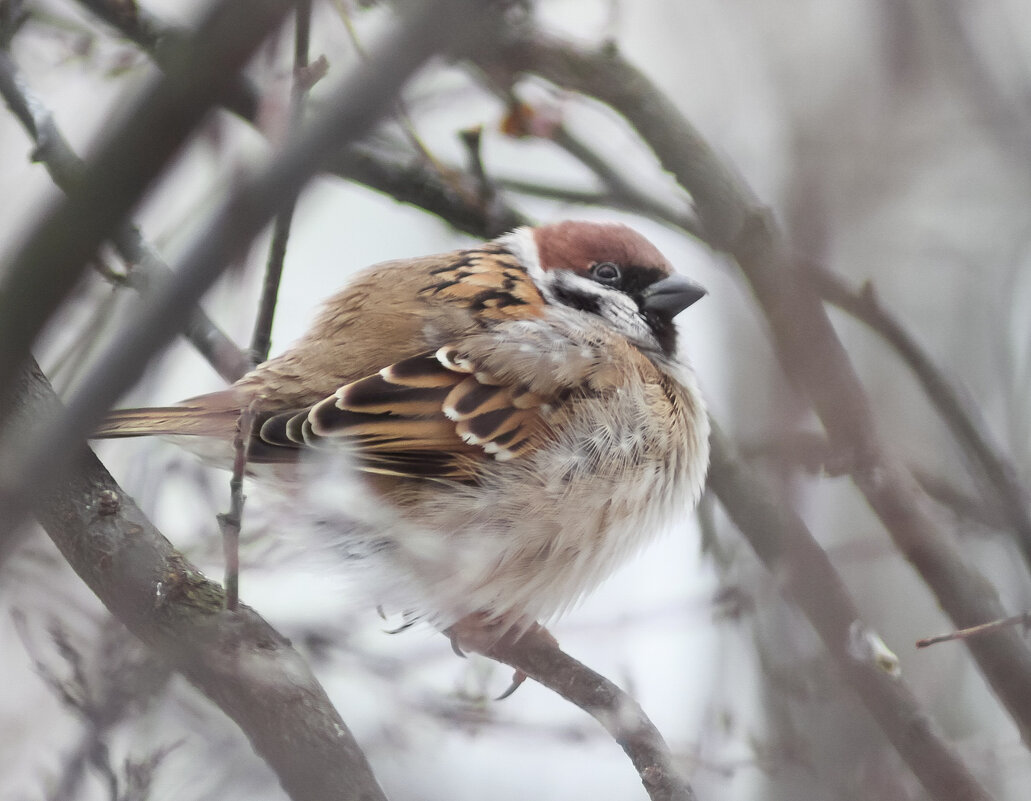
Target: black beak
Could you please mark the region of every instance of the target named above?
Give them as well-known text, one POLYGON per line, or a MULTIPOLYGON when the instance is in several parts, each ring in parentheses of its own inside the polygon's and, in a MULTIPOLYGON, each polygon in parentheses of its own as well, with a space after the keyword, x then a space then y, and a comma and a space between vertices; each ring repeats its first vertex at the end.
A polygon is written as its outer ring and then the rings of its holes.
POLYGON ((706 290, 692 281, 680 275, 674 274, 647 287, 642 294, 642 305, 644 310, 657 312, 674 317, 707 294, 706 290))

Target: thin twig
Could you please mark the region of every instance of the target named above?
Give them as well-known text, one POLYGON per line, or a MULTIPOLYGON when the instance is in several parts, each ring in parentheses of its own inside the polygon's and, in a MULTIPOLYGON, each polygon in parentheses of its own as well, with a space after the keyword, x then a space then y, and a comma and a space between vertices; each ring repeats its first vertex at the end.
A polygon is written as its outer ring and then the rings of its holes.
MULTIPOLYGON (((150 54, 162 69, 170 68, 175 69, 175 61, 185 56, 184 45, 190 31, 166 23, 137 3, 124 0, 77 0, 81 4, 150 54)), ((249 119, 256 118, 260 104, 260 93, 256 86, 241 73, 226 75, 227 82, 220 94, 219 103, 235 113, 249 119)))
MULTIPOLYGON (((396 99, 396 111, 394 115, 399 122, 402 132, 422 162, 443 180, 447 181, 451 172, 440 161, 426 145, 419 133, 402 97, 396 99)), ((359 58, 363 59, 367 58, 367 51, 359 36, 350 13, 345 4, 342 0, 334 0, 334 5, 344 25, 349 38, 359 58)), ((458 185, 457 189, 461 191, 462 187, 458 185)))
POLYGON ((560 124, 553 131, 552 138, 556 144, 591 170, 602 183, 615 206, 639 211, 643 215, 675 225, 692 236, 699 237, 701 233, 698 223, 691 215, 685 212, 678 212, 655 200, 649 195, 639 190, 605 159, 586 143, 570 132, 567 126, 560 124))
POLYGON ((584 141, 573 134, 563 122, 557 110, 540 111, 519 99, 515 87, 510 83, 503 86, 488 80, 487 87, 508 104, 509 110, 502 124, 502 130, 510 136, 517 138, 531 137, 551 141, 577 160, 592 173, 604 188, 603 192, 586 192, 528 182, 512 178, 499 178, 496 183, 517 192, 573 203, 620 208, 670 225, 697 237, 701 235, 697 221, 692 214, 655 199, 649 194, 639 190, 606 159, 584 141))
MULTIPOLYGON (((834 448, 826 435, 809 431, 797 431, 760 441, 745 442, 739 445, 742 456, 747 459, 770 457, 787 461, 810 474, 836 477, 849 474, 855 469, 854 454, 834 448)), ((995 505, 986 504, 983 499, 955 485, 944 477, 915 464, 908 467, 924 491, 939 504, 949 509, 956 517, 988 528, 999 529, 1007 524, 995 505)))
MULTIPOLYGON (((432 158, 423 158, 424 147, 416 147, 420 158, 414 164, 408 154, 388 154, 364 144, 344 144, 337 153, 328 155, 322 169, 342 178, 360 183, 374 190, 386 193, 398 201, 413 204, 445 219, 456 228, 475 236, 490 239, 527 223, 526 217, 500 202, 486 209, 476 202, 475 182, 462 173, 444 168, 432 158)), ((150 14, 125 14, 122 0, 79 0, 151 55, 158 63, 162 63, 163 55, 159 50, 159 42, 176 41, 181 32, 150 14)), ((258 125, 257 103, 258 89, 242 74, 235 80, 233 92, 222 102, 225 108, 253 124, 258 125)))
POLYGON ((242 526, 243 511, 246 498, 243 492, 243 481, 248 463, 255 418, 253 405, 243 410, 237 423, 237 430, 234 439, 234 456, 233 467, 230 483, 230 508, 227 513, 221 514, 217 518, 222 537, 225 568, 225 577, 226 609, 231 611, 237 609, 239 601, 239 543, 242 526))
MULTIPOLYGON (((250 363, 255 366, 268 358, 271 343, 271 333, 293 216, 297 201, 296 194, 285 205, 276 217, 267 260, 263 285, 249 350, 250 363)), ((311 0, 300 0, 295 15, 293 83, 291 90, 291 127, 296 128, 302 121, 305 100, 310 87, 306 73, 309 62, 310 29, 312 7, 311 0)))
POLYGON ((494 180, 497 185, 512 192, 572 204, 621 209, 689 233, 696 229, 697 224, 689 215, 681 214, 656 202, 650 202, 645 206, 640 205, 636 199, 617 194, 608 189, 601 191, 583 190, 544 184, 512 177, 498 176, 494 180))
POLYGON ((922 648, 944 642, 975 637, 994 632, 1011 626, 1022 625, 1026 633, 1031 624, 1031 610, 1021 614, 998 620, 954 631, 949 633, 921 639, 916 642, 916 648, 922 648))

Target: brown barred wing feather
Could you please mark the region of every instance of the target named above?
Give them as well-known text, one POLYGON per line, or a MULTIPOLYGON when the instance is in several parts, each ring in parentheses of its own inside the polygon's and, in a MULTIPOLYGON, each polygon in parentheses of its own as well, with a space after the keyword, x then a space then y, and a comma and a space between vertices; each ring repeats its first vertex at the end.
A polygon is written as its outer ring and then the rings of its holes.
POLYGON ((506 386, 480 370, 468 357, 458 358, 459 349, 451 346, 395 363, 373 375, 345 385, 332 396, 307 409, 276 414, 264 422, 259 432, 262 444, 295 449, 301 447, 340 447, 351 454, 360 469, 375 473, 417 478, 430 478, 474 482, 482 465, 489 460, 508 460, 525 454, 537 444, 545 427, 540 415, 541 399, 523 389, 506 386))

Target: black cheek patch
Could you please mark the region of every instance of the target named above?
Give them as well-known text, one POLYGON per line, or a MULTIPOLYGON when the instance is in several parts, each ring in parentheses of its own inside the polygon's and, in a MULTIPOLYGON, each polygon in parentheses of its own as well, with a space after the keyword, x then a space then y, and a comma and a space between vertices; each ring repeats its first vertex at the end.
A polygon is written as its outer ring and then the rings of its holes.
POLYGON ((580 293, 559 284, 552 288, 552 292, 556 300, 563 305, 582 311, 594 314, 600 314, 600 308, 599 298, 593 295, 580 293))
POLYGON ((673 357, 676 351, 677 343, 677 332, 676 327, 672 319, 665 315, 657 314, 653 312, 645 312, 644 316, 647 323, 662 351, 668 357, 673 357))

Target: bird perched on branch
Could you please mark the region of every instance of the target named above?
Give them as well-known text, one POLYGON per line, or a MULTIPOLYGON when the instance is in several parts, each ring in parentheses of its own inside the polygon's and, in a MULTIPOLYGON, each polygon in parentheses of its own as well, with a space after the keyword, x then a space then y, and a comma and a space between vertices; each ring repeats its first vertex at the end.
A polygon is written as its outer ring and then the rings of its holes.
MULTIPOLYGON (((305 455, 343 454, 347 474, 362 486, 362 507, 335 536, 333 548, 372 574, 375 601, 446 629, 457 648, 485 651, 502 636, 518 636, 577 601, 677 514, 688 511, 700 494, 708 462, 708 420, 694 376, 679 352, 674 317, 706 293, 678 273, 650 242, 624 225, 570 221, 515 231, 472 249, 379 264, 362 272, 328 302, 303 339, 225 389, 168 407, 120 410, 107 417, 96 437, 166 435, 228 466, 242 412, 251 419, 247 462, 256 473, 269 464, 281 476, 300 470, 305 455)), ((338 477, 317 458, 307 461, 329 487, 338 477)))

